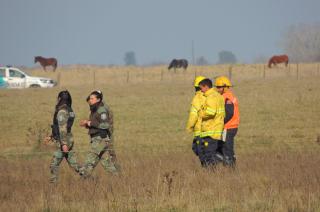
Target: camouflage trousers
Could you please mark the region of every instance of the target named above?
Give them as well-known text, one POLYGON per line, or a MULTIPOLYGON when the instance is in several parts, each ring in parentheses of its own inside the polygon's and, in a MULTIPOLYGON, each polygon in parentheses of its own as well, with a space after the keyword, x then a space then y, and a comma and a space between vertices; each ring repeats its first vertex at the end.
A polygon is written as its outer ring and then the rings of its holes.
POLYGON ((50 181, 52 182, 56 182, 58 178, 59 166, 64 158, 65 158, 71 168, 74 169, 75 172, 79 172, 79 166, 76 159, 75 152, 74 153, 71 149, 70 151, 66 153, 62 152, 60 148, 56 151, 55 151, 52 159, 50 165, 51 176, 50 181))
POLYGON ((108 138, 101 138, 100 136, 96 136, 96 137, 91 138, 91 149, 87 156, 84 166, 80 168, 80 175, 86 177, 91 175, 93 170, 101 160, 101 164, 106 172, 109 172, 115 174, 119 172, 120 168, 118 164, 117 164, 115 151, 114 151, 112 139, 108 138))

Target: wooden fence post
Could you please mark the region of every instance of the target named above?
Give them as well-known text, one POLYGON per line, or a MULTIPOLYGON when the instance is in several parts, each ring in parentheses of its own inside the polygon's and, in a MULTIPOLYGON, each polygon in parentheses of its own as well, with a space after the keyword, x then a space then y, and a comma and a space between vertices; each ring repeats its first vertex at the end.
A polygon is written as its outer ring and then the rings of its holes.
POLYGON ((230 81, 231 79, 232 81, 232 67, 233 69, 232 64, 230 67, 229 65, 228 73, 230 81))
POLYGON ((161 69, 161 76, 160 81, 163 81, 163 76, 164 72, 163 74, 163 69, 161 69))
POLYGON ((127 70, 127 78, 126 82, 129 83, 129 70, 127 70))
POLYGON ((57 83, 59 87, 60 89, 61 87, 61 73, 59 70, 57 79, 57 83))
POLYGON ((142 68, 142 79, 143 83, 145 79, 145 71, 143 67, 142 68))
POLYGON ((93 89, 97 88, 96 87, 96 71, 94 68, 93 73, 93 89))

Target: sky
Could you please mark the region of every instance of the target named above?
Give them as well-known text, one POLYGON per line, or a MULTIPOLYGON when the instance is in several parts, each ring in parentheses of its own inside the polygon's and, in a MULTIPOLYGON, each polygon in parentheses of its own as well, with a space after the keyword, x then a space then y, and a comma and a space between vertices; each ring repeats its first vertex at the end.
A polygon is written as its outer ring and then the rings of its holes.
POLYGON ((129 51, 134 51, 139 65, 145 65, 160 62, 167 62, 174 58, 185 58, 192 62, 192 40, 194 44, 194 54, 196 58, 203 56, 211 63, 217 63, 219 51, 225 50, 233 52, 240 63, 251 63, 258 57, 267 57, 271 55, 283 53, 281 42, 286 29, 292 25, 313 23, 320 22, 320 0, 314 0, 89 0, 0 0, 0 64, 9 64, 17 66, 35 66, 33 56, 56 57, 61 65, 75 64, 120 65, 124 64, 124 54, 129 51))

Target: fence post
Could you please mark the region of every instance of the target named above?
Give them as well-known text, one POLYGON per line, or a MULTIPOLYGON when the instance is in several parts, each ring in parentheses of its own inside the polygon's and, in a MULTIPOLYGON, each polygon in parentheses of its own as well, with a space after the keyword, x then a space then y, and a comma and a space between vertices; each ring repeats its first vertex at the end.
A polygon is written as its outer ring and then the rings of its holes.
POLYGON ((289 76, 290 75, 289 70, 288 64, 284 66, 286 67, 285 68, 286 76, 289 76))
POLYGON ((96 71, 94 68, 93 73, 93 89, 97 88, 96 87, 96 71))
POLYGON ((126 80, 128 84, 129 82, 129 70, 127 70, 127 80, 126 80))
POLYGON ((145 71, 143 67, 142 68, 142 81, 144 82, 145 75, 145 71))
POLYGON ((161 77, 160 81, 163 81, 163 69, 161 69, 161 77))
POLYGON ((57 83, 59 87, 60 89, 61 87, 61 73, 59 70, 57 79, 57 83))
POLYGON ((228 73, 229 75, 229 79, 232 80, 232 67, 233 69, 232 65, 230 66, 229 67, 228 73))

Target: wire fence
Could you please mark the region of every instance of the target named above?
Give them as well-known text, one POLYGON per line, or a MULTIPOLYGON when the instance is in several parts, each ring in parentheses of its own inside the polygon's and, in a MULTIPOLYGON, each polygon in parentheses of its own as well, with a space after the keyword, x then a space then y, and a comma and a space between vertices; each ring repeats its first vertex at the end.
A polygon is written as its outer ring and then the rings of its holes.
POLYGON ((54 72, 45 72, 41 70, 31 70, 32 74, 49 77, 56 80, 60 87, 84 85, 90 85, 94 87, 111 84, 122 84, 131 83, 135 84, 146 83, 154 83, 187 82, 192 82, 196 76, 201 75, 211 78, 223 75, 228 77, 235 81, 261 79, 265 80, 274 78, 287 77, 299 79, 304 77, 315 76, 320 76, 320 63, 312 63, 310 64, 289 64, 288 66, 280 65, 270 68, 265 64, 229 65, 199 66, 191 66, 186 70, 181 69, 173 70, 168 70, 166 66, 146 67, 111 67, 79 66, 63 67, 54 72))
MULTIPOLYGON (((114 84, 123 84, 160 83, 181 82, 190 83, 194 80, 195 76, 202 75, 211 78, 222 75, 228 76, 232 81, 251 80, 259 79, 262 80, 266 80, 284 77, 289 77, 298 80, 305 77, 316 76, 320 76, 320 63, 314 63, 310 64, 289 64, 286 68, 283 64, 277 67, 268 68, 266 64, 242 65, 226 65, 204 66, 191 66, 185 71, 181 69, 174 70, 169 71, 166 66, 148 67, 97 67, 83 66, 63 68, 55 72, 45 72, 41 70, 31 70, 30 72, 38 77, 42 75, 57 80, 58 86, 62 87, 69 86, 75 86, 84 85, 96 87, 103 85, 114 84)), ((16 152, 2 152, 0 157, 3 157, 37 155, 51 155, 53 151, 49 150, 48 151, 16 152)), ((182 146, 175 147, 175 151, 185 151, 188 147, 182 146)), ((89 149, 76 149, 75 153, 87 153, 89 149)), ((126 151, 129 149, 121 146, 115 150, 126 151)), ((169 151, 163 148, 157 148, 153 151, 169 151)), ((134 147, 129 147, 131 151, 135 151, 134 147)), ((136 151, 140 151, 142 147, 137 147, 136 151)))

